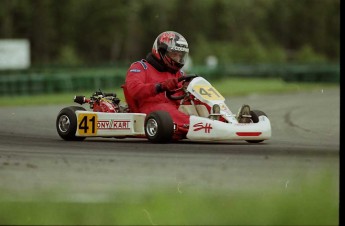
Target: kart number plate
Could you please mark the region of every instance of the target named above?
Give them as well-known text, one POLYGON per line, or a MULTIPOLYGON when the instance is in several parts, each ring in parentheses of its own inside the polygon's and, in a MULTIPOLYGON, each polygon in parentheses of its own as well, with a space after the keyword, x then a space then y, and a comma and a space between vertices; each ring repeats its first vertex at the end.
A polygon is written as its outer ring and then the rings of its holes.
POLYGON ((193 88, 195 91, 196 92, 200 95, 206 100, 214 101, 215 100, 225 100, 223 96, 213 87, 208 85, 195 85, 193 88))
POLYGON ((97 133, 97 124, 98 118, 97 114, 95 114, 89 113, 85 114, 81 113, 83 114, 79 114, 78 119, 78 126, 77 128, 80 135, 96 135, 97 133))

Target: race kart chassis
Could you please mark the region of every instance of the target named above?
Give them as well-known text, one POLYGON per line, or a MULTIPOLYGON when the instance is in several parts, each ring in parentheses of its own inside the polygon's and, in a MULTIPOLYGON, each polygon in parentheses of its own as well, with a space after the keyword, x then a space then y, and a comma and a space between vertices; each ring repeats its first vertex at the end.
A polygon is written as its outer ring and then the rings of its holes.
MULTIPOLYGON (((56 126, 58 134, 65 140, 82 140, 88 137, 108 137, 123 138, 127 137, 142 138, 146 138, 150 141, 156 143, 163 143, 186 138, 192 141, 221 141, 244 140, 250 143, 258 143, 271 138, 271 127, 269 119, 264 112, 257 110, 250 110, 249 121, 243 123, 238 120, 238 115, 233 114, 225 103, 225 99, 206 79, 195 76, 181 78, 187 83, 179 90, 185 92, 183 96, 173 96, 174 92, 167 94, 167 97, 173 99, 181 99, 180 110, 189 115, 190 115, 190 123, 188 128, 183 127, 174 123, 169 113, 164 111, 159 111, 153 112, 148 115, 141 113, 133 113, 129 107, 120 105, 120 101, 115 94, 107 94, 100 91, 96 92, 88 99, 83 96, 75 96, 74 101, 79 104, 90 103, 90 108, 94 111, 87 111, 81 107, 73 106, 64 108, 60 111, 56 120, 56 126)), ((127 103, 131 101, 125 95, 127 103)))

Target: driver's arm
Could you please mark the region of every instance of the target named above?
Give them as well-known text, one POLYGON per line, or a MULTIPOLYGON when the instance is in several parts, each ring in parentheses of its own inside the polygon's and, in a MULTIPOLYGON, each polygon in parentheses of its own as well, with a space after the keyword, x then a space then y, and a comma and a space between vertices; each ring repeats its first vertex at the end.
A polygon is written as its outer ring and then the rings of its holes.
POLYGON ((163 92, 173 90, 178 88, 178 79, 176 78, 171 78, 169 79, 168 79, 160 83, 155 84, 156 93, 160 93, 163 92))
POLYGON ((126 77, 126 81, 125 81, 130 95, 135 99, 140 99, 144 97, 150 97, 156 95, 156 89, 155 84, 151 83, 145 83, 146 77, 146 72, 142 70, 139 72, 131 72, 131 70, 129 70, 126 77))
POLYGON ((132 65, 130 69, 128 70, 126 78, 126 84, 131 96, 136 99, 140 99, 144 97, 151 97, 168 90, 173 90, 177 88, 178 88, 178 82, 177 78, 171 78, 159 83, 146 83, 146 75, 147 71, 137 68, 135 68, 140 66, 138 65, 132 65))

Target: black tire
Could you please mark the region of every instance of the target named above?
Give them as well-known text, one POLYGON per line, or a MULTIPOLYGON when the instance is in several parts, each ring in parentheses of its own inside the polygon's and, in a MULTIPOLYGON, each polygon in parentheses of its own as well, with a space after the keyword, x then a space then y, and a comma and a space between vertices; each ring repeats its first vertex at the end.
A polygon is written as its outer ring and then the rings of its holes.
POLYGON ((251 112, 250 110, 251 118, 252 119, 254 123, 258 123, 259 121, 259 116, 262 116, 263 115, 267 117, 267 116, 263 111, 257 110, 252 110, 251 112))
POLYGON ((154 143, 167 143, 171 141, 173 136, 174 130, 174 124, 172 119, 169 113, 165 111, 156 111, 151 113, 146 117, 145 122, 145 133, 148 140, 154 143))
MULTIPOLYGON (((252 123, 258 123, 259 121, 259 116, 262 116, 263 115, 267 117, 267 116, 263 111, 257 110, 254 110, 250 111, 252 121, 254 122, 252 123)), ((263 140, 245 140, 249 143, 259 143, 265 141, 263 140)))
POLYGON ((75 135, 77 128, 77 118, 75 112, 76 110, 86 111, 83 107, 73 106, 69 107, 67 107, 62 109, 59 113, 56 120, 56 128, 58 133, 61 138, 67 141, 81 141, 85 139, 85 137, 79 137, 75 136, 75 135))

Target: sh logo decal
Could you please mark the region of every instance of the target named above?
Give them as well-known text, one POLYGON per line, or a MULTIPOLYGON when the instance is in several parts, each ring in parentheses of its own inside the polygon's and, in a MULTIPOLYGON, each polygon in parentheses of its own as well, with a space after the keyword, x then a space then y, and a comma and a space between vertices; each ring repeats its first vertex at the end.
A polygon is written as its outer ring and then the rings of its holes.
POLYGON ((205 134, 206 133, 210 133, 211 129, 213 129, 213 128, 210 123, 205 123, 205 124, 204 126, 202 122, 198 123, 193 125, 194 129, 194 131, 199 131, 204 129, 205 134))

